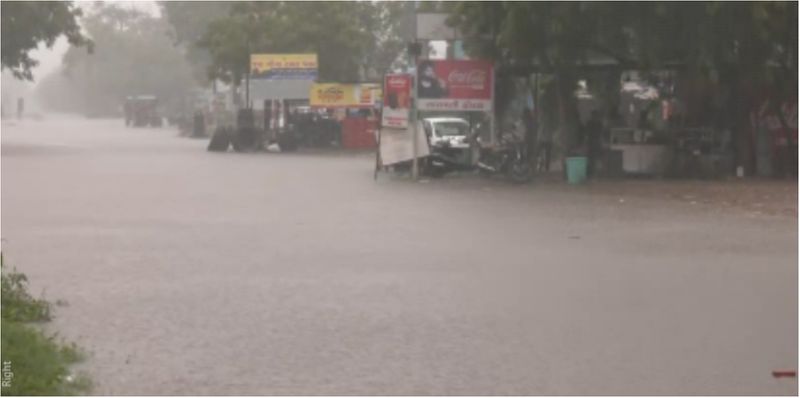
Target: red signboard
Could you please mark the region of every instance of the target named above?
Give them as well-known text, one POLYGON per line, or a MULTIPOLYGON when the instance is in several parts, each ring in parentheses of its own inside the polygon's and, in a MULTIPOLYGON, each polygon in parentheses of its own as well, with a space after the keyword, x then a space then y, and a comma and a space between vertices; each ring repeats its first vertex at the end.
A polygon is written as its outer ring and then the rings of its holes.
POLYGON ((486 111, 491 110, 493 90, 493 67, 491 62, 479 60, 424 60, 419 62, 417 69, 418 73, 417 94, 420 110, 448 110, 471 111, 486 111))
POLYGON ((410 75, 404 74, 392 74, 385 76, 384 86, 383 105, 382 120, 381 124, 385 127, 406 128, 408 124, 412 80, 410 75))

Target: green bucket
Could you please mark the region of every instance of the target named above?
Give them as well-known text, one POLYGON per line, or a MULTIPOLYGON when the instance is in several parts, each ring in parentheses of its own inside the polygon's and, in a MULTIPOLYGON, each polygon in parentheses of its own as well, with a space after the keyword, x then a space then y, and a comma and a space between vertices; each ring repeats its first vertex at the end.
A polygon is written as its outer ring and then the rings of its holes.
POLYGON ((587 158, 582 156, 576 157, 570 157, 566 158, 566 163, 567 179, 570 184, 578 184, 582 183, 586 180, 587 172, 587 166, 588 162, 587 158))

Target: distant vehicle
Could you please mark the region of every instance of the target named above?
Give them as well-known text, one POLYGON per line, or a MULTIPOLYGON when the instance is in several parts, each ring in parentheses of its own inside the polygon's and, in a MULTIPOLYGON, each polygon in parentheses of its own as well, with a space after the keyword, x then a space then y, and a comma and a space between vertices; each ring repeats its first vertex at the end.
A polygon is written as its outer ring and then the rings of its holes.
POLYGON ((159 103, 157 97, 150 95, 142 95, 140 96, 131 96, 127 97, 124 107, 125 117, 125 122, 126 126, 142 127, 147 126, 160 127, 163 123, 158 107, 159 103))

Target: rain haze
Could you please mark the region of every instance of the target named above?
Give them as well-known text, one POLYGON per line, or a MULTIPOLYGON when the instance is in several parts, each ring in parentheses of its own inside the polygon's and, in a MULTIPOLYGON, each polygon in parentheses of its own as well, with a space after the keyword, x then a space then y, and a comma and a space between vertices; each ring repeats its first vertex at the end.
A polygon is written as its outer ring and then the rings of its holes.
POLYGON ((2 7, 2 111, 0 152, 2 220, 2 395, 682 395, 798 395, 797 2, 654 3, 650 2, 132 2, 3 2, 2 7))

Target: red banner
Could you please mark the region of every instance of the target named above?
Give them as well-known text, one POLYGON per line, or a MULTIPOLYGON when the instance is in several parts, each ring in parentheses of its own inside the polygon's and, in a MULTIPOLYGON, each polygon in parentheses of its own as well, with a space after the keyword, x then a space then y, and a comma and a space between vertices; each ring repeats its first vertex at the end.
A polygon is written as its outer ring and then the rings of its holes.
POLYGON ((410 75, 404 74, 385 75, 383 101, 382 126, 386 127, 405 128, 408 124, 412 80, 410 75))
POLYGON ((486 111, 491 110, 493 79, 493 67, 491 62, 479 60, 424 60, 419 62, 417 68, 418 74, 417 93, 420 110, 459 110, 486 111))

